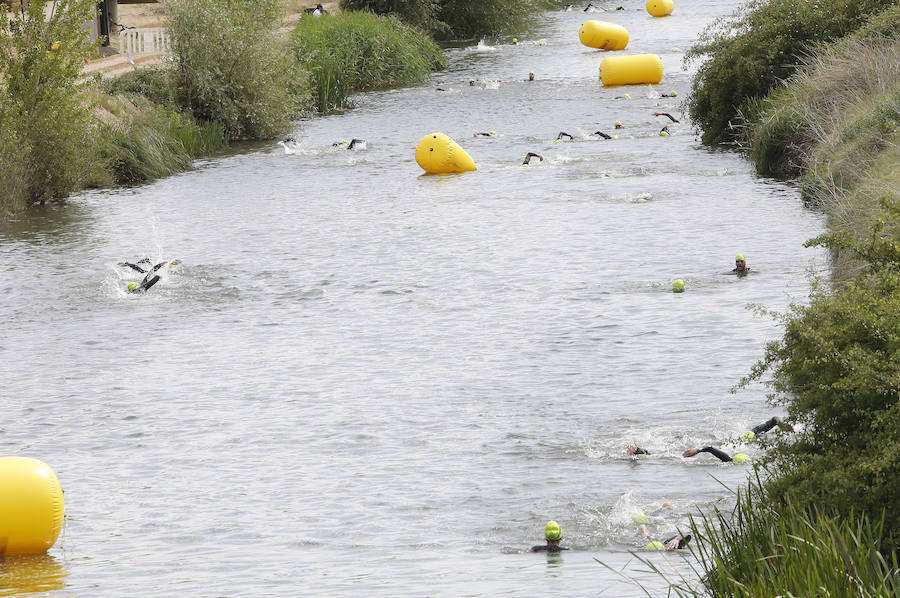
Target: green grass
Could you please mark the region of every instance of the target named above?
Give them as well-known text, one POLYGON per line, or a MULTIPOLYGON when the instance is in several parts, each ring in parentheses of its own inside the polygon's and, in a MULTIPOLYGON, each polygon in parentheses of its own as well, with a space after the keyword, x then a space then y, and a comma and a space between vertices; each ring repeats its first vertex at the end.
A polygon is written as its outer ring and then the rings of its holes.
MULTIPOLYGON (((634 556, 669 584, 669 595, 681 597, 750 598, 827 596, 831 598, 891 597, 900 595, 900 573, 896 552, 882 551, 883 523, 855 514, 842 518, 811 509, 803 509, 788 501, 769 495, 758 478, 737 494, 736 506, 731 512, 715 510, 691 518, 689 527, 694 541, 688 545, 692 560, 687 571, 670 569, 665 561, 640 555, 634 556)), ((651 595, 638 581, 628 579, 632 583, 651 595)), ((618 572, 601 562, 608 569, 618 572)))
POLYGON ((380 17, 370 13, 348 12, 316 19, 303 17, 293 32, 292 48, 297 60, 310 74, 310 87, 316 109, 324 113, 345 108, 350 105, 349 96, 354 92, 401 87, 420 83, 432 72, 445 68, 446 62, 439 47, 423 32, 403 23, 396 16, 380 17))

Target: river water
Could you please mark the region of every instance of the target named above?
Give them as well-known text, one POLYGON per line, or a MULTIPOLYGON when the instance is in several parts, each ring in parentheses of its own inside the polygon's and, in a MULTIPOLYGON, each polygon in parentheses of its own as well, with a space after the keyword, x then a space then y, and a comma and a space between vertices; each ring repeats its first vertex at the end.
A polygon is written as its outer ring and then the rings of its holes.
MULTIPOLYGON (((84 193, 62 206, 48 207, 0 230, 1 454, 37 457, 54 467, 65 490, 67 521, 62 538, 46 557, 0 562, 0 595, 45 591, 57 596, 531 596, 639 596, 644 591, 598 564, 599 559, 643 584, 652 595, 665 595, 664 585, 629 553, 645 545, 630 517, 635 508, 646 512, 654 539, 674 534, 698 508, 729 508, 730 495, 751 469, 702 456, 683 460, 684 448, 725 441, 771 416, 763 387, 728 393, 779 333, 779 324, 746 308, 754 304, 778 310, 808 297, 810 274, 826 270, 826 255, 801 244, 824 229, 823 217, 804 208, 794 188, 758 177, 739 155, 701 147, 679 104, 690 88, 682 54, 708 22, 734 8, 729 0, 680 3, 670 18, 652 19, 637 0, 608 15, 548 12, 533 33, 447 51, 451 67, 420 87, 361 95, 350 112, 297 123, 295 154, 273 144, 202 162, 196 170, 138 188, 84 193), (655 92, 678 91, 679 98, 652 98, 652 87, 601 88, 596 71, 604 55, 580 46, 576 32, 587 16, 625 24, 632 36, 627 52, 661 54, 667 75, 655 92), (419 138, 435 131, 447 132, 473 156, 480 170, 457 176, 423 176, 412 155, 419 138), (143 297, 123 292, 133 275, 115 263, 143 257, 184 260, 143 297), (560 522, 569 551, 560 556, 529 553, 550 518, 560 522), (724 275, 740 251, 757 274, 741 279, 724 275), (656 111, 670 111, 683 122, 664 138, 656 111), (652 451, 649 459, 632 461, 622 449, 629 439, 652 451), (333 141, 366 138, 365 152, 331 148, 333 141), (615 120, 625 123, 618 140, 586 138, 596 128, 612 134, 615 120), (544 163, 521 167, 527 150, 544 155, 544 163), (675 278, 686 280, 685 294, 669 292, 675 278), (560 130, 576 136, 572 142, 553 143, 560 130)), ((656 565, 689 576, 686 555, 651 554, 656 565)), ((726 445, 725 450, 759 454, 755 446, 726 445)))

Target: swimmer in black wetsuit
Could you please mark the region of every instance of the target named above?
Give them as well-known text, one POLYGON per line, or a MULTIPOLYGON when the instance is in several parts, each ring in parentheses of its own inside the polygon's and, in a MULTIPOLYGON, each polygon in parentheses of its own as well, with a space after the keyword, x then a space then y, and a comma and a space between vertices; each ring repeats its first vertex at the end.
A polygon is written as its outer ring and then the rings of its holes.
POLYGON ((555 140, 560 141, 564 138, 562 137, 566 137, 570 140, 573 140, 574 138, 573 136, 565 132, 560 132, 555 140))
POLYGON ((525 157, 523 163, 523 165, 528 165, 530 162, 531 158, 535 157, 540 159, 541 162, 545 159, 540 155, 532 152, 528 152, 525 157))
POLYGON ((556 521, 549 521, 546 526, 545 533, 546 545, 539 545, 531 547, 531 552, 540 552, 545 551, 549 553, 554 553, 570 549, 567 547, 559 546, 562 539, 561 529, 556 521))
MULTIPOLYGON (((793 429, 790 425, 782 421, 780 417, 774 416, 765 422, 756 426, 742 435, 742 438, 747 441, 755 439, 757 435, 765 433, 777 426, 781 429, 787 431, 792 431, 793 429)), ((683 457, 688 458, 692 457, 702 452, 709 453, 724 462, 745 462, 750 459, 746 455, 739 453, 732 457, 720 450, 710 446, 699 449, 692 448, 687 450, 683 453, 683 457)))
POLYGON ((173 260, 172 262, 163 261, 146 270, 136 264, 148 264, 152 262, 147 258, 143 258, 135 264, 127 262, 120 262, 119 265, 126 266, 131 268, 145 275, 141 283, 129 282, 127 286, 128 293, 141 293, 147 291, 160 280, 160 276, 155 274, 157 271, 168 263, 171 268, 173 268, 181 263, 180 259, 173 260))
MULTIPOLYGON (((780 417, 775 416, 764 422, 754 427, 742 435, 742 438, 747 441, 753 440, 756 436, 767 432, 777 426, 781 429, 787 431, 792 431, 793 429, 790 425, 782 421, 780 417)), ((701 449, 689 449, 683 453, 683 457, 692 457, 701 452, 707 452, 726 462, 733 461, 732 457, 720 450, 712 447, 705 447, 701 449)), ((625 444, 626 453, 630 456, 649 455, 648 451, 636 445, 632 440, 625 444)))
POLYGON ((609 140, 613 138, 613 137, 599 130, 594 132, 590 133, 590 136, 599 136, 607 140, 609 140))
POLYGON ((653 114, 655 115, 653 116, 664 116, 668 117, 671 121, 675 123, 679 123, 680 121, 672 116, 672 115, 666 112, 657 112, 653 114))
POLYGON ((750 271, 750 267, 747 267, 745 258, 742 254, 738 254, 735 259, 735 268, 729 273, 739 276, 746 276, 750 271))

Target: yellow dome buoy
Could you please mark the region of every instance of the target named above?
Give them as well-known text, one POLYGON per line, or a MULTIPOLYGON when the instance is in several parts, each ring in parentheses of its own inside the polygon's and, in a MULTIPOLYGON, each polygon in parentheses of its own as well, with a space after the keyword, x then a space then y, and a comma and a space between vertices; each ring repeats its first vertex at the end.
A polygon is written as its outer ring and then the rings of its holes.
POLYGON ((648 0, 646 4, 646 9, 649 14, 655 17, 662 17, 671 15, 674 9, 674 0, 648 0))
POLYGON ((0 554, 34 554, 46 552, 56 542, 63 522, 64 512, 63 493, 57 477, 51 468, 40 460, 23 457, 1 457, 0 462, 0 554))
POLYGON ((589 47, 604 50, 620 50, 625 49, 629 40, 629 34, 626 28, 616 24, 595 20, 589 20, 583 24, 579 31, 579 38, 582 44, 589 47))
POLYGON ((422 138, 417 146, 415 153, 415 158, 420 167, 429 174, 459 173, 478 169, 472 158, 454 140, 442 133, 432 133, 422 138))
POLYGON ((643 54, 639 55, 607 57, 602 62, 600 68, 600 78, 604 86, 643 84, 657 84, 663 79, 663 66, 661 58, 655 54, 643 54))

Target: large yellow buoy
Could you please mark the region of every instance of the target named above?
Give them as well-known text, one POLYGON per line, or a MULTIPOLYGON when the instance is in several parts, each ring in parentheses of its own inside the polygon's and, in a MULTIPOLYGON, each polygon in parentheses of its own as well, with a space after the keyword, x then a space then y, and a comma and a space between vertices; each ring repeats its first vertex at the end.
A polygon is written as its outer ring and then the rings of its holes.
POLYGON ((63 521, 64 512, 63 493, 56 475, 51 468, 40 460, 23 457, 1 457, 0 462, 0 554, 31 554, 44 552, 51 548, 58 537, 63 521))
POLYGON ((430 174, 458 173, 477 170, 477 168, 472 158, 454 141, 444 133, 433 133, 421 138, 415 152, 415 158, 420 167, 430 174))
POLYGON ((643 54, 639 55, 608 57, 603 60, 600 67, 600 77, 604 86, 609 86, 639 84, 655 84, 661 82, 663 75, 663 67, 661 58, 654 54, 643 54))
POLYGON ((604 50, 622 50, 627 46, 629 39, 629 35, 626 28, 616 24, 595 20, 589 20, 583 24, 579 31, 579 38, 582 44, 589 47, 604 50))
POLYGON ((646 9, 648 13, 655 17, 662 17, 671 15, 674 9, 674 0, 648 0, 646 4, 646 9))

